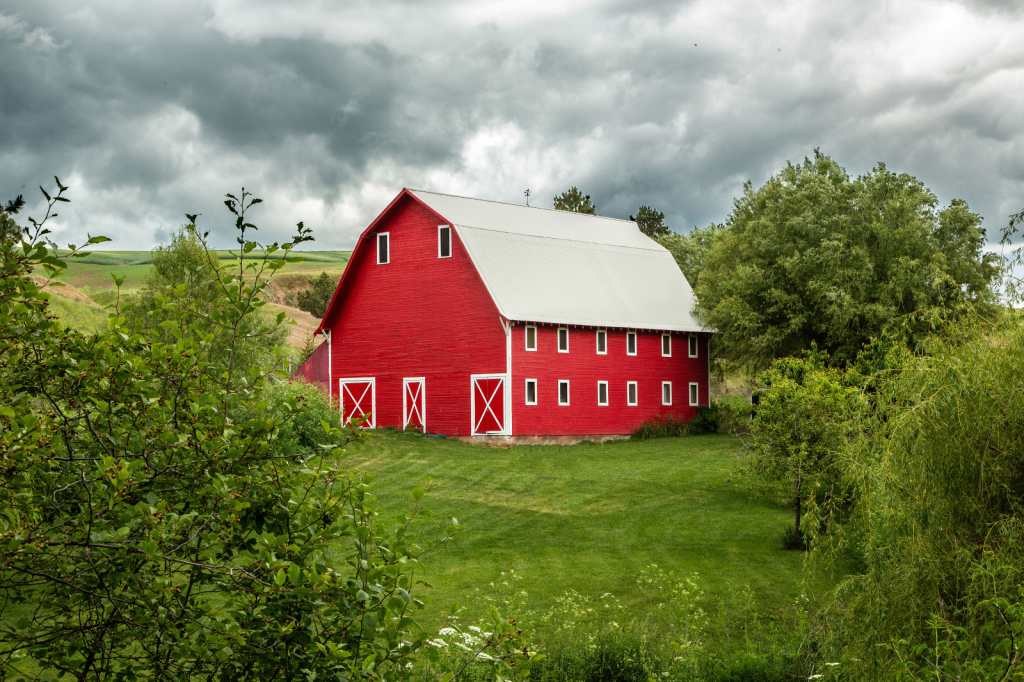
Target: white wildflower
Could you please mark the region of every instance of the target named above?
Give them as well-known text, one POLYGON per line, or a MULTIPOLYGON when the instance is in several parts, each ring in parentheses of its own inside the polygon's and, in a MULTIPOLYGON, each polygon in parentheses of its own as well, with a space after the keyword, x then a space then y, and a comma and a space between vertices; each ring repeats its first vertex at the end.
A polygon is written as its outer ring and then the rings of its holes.
POLYGON ((457 632, 455 629, 446 627, 441 629, 438 634, 442 636, 449 636, 457 634, 457 632))
POLYGON ((476 626, 469 626, 468 629, 474 632, 478 633, 482 632, 480 628, 476 626))

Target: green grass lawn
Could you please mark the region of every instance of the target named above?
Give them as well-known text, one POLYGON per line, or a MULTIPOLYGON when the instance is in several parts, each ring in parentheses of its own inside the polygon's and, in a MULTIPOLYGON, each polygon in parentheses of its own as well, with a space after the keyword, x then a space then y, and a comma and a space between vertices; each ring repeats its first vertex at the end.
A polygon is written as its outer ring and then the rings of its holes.
MULTIPOLYGON (((443 546, 425 560, 430 605, 426 621, 436 621, 453 601, 468 605, 494 592, 488 585, 511 568, 524 578, 515 585, 528 592, 529 608, 542 612, 569 589, 595 599, 608 592, 618 597, 628 615, 641 620, 647 612, 647 602, 635 582, 639 571, 652 562, 669 572, 698 573, 711 607, 733 601, 748 585, 756 608, 768 621, 789 620, 804 580, 803 553, 782 550, 778 537, 782 528, 793 520, 791 510, 756 493, 751 479, 736 474, 741 441, 730 435, 718 435, 563 446, 490 447, 383 430, 370 435, 364 447, 347 460, 355 468, 376 473, 375 492, 389 512, 412 507, 410 491, 424 477, 432 477, 436 486, 423 503, 436 514, 420 523, 420 538, 439 537, 449 518, 456 517, 465 528, 452 543, 443 546)), ((809 583, 812 602, 833 583, 830 578, 818 577, 809 583)))

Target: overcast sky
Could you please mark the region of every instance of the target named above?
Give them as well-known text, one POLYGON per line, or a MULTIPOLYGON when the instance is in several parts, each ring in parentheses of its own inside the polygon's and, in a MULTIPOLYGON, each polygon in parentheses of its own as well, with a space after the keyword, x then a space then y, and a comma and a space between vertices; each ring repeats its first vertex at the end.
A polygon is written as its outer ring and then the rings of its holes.
POLYGON ((72 190, 56 226, 60 241, 77 241, 85 231, 114 238, 113 249, 148 249, 161 242, 192 213, 227 246, 233 235, 221 197, 244 186, 266 200, 253 216, 263 239, 284 239, 299 219, 314 229, 315 248, 350 249, 356 237, 403 186, 521 204, 529 187, 534 205, 550 207, 554 195, 574 184, 592 196, 601 215, 626 218, 642 203, 657 207, 676 231, 725 220, 745 181, 759 185, 788 161, 800 161, 818 147, 857 176, 878 163, 919 177, 944 202, 961 197, 985 217, 990 238, 1024 202, 1024 10, 1020 1, 809 1, 505 0, 500 2, 192 0, 66 3, 52 0, 0 1, 0 199, 24 193, 38 219, 39 183, 52 187, 54 173, 72 190))

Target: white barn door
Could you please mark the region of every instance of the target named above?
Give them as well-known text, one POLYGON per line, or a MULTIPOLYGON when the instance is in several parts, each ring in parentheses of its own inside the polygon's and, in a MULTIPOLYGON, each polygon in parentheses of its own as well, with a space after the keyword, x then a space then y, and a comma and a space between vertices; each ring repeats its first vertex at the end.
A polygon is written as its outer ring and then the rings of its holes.
POLYGON ((506 375, 472 375, 471 380, 471 388, 472 394, 471 405, 472 435, 506 435, 506 412, 505 408, 506 398, 506 375))
POLYGON ((411 427, 425 432, 425 377, 403 379, 403 430, 411 427))
POLYGON ((342 425, 347 425, 352 419, 367 416, 364 428, 375 428, 375 378, 351 378, 339 380, 339 390, 342 425))

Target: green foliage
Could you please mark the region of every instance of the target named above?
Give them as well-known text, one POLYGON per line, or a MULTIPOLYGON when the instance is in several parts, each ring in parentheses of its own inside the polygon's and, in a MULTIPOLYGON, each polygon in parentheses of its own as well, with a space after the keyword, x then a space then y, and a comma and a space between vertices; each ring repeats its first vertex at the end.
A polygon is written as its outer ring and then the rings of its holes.
MULTIPOLYGON (((209 270, 219 297, 198 299, 181 283, 157 299, 169 341, 154 340, 127 327, 116 309, 105 332, 88 336, 59 324, 48 315, 49 296, 27 275, 35 267, 56 277, 66 264, 43 239, 49 232, 43 227, 66 189, 58 181, 59 194, 49 199, 47 216, 33 224, 28 244, 0 243, 0 563, 0 666, 23 677, 94 679, 306 679, 397 680, 428 637, 413 618, 422 604, 412 596, 414 572, 431 543, 417 543, 409 531, 428 486, 415 488, 406 511, 394 524, 385 521, 369 485, 372 477, 338 467, 338 456, 357 446, 364 433, 321 422, 323 445, 302 450, 280 443, 290 427, 294 446, 310 441, 305 389, 262 389, 277 371, 253 363, 241 377, 232 356, 210 352, 212 343, 234 343, 273 273, 292 260, 292 247, 311 238, 301 225, 292 243, 262 247, 263 258, 242 260, 259 246, 247 238, 246 212, 258 202, 245 192, 225 202, 237 219, 239 267, 209 270)), ((509 668, 520 642, 500 623, 493 642, 494 659, 509 668)), ((440 542, 458 530, 454 519, 440 542)))
POLYGON ((727 433, 743 433, 749 431, 752 407, 748 399, 738 396, 727 395, 713 402, 713 406, 719 415, 721 431, 727 433))
POLYGON ((318 385, 307 383, 299 378, 288 381, 274 381, 265 383, 261 389, 260 398, 270 407, 266 416, 283 420, 278 432, 276 447, 287 454, 315 449, 327 442, 322 423, 337 423, 338 413, 332 410, 327 397, 318 385), (288 419, 284 419, 289 415, 283 407, 294 401, 303 407, 288 419))
MULTIPOLYGON (((875 379, 870 409, 859 413, 859 436, 852 442, 849 480, 855 486, 857 506, 853 517, 864 544, 864 573, 849 579, 837 595, 832 615, 831 644, 863 678, 949 679, 1010 679, 1020 675, 1022 619, 1020 585, 1024 583, 1024 410, 1024 329, 1013 319, 1001 327, 963 323, 928 341, 918 356, 894 346, 875 379)), ((842 544, 824 548, 837 553, 842 544)))
POLYGON ((705 228, 694 227, 688 234, 680 234, 669 232, 656 237, 657 241, 671 252, 691 287, 696 288, 706 258, 716 238, 722 230, 724 226, 711 224, 705 228))
POLYGON ((657 415, 645 421, 634 430, 631 435, 631 440, 643 440, 656 438, 711 434, 719 432, 720 420, 716 407, 699 406, 692 420, 686 420, 674 414, 657 415))
POLYGON ((694 417, 689 424, 689 434, 696 435, 718 433, 720 428, 721 421, 716 404, 710 407, 706 406, 699 406, 694 417))
MULTIPOLYGON (((276 349, 283 343, 287 332, 281 324, 272 324, 270 318, 260 309, 264 304, 262 300, 255 299, 247 303, 252 309, 229 324, 201 324, 210 320, 207 311, 223 297, 223 280, 237 275, 245 276, 244 268, 235 273, 227 271, 228 264, 206 247, 197 231, 186 226, 173 234, 169 244, 160 246, 152 252, 152 265, 145 288, 137 294, 127 297, 120 309, 129 329, 137 330, 149 339, 173 344, 175 328, 187 334, 192 330, 214 333, 214 342, 201 348, 208 360, 224 364, 230 358, 236 373, 244 376, 257 366, 273 363, 276 349)), ((240 269, 243 263, 260 264, 249 251, 247 260, 237 259, 232 264, 240 269)))
POLYGON ((674 437, 689 435, 689 422, 684 419, 673 414, 657 415, 641 423, 631 434, 631 440, 643 440, 655 438, 674 437))
POLYGON ((577 187, 575 185, 560 195, 554 198, 554 209, 587 214, 595 215, 596 209, 589 195, 583 195, 577 187))
POLYGON ((696 287, 700 314, 707 325, 720 331, 715 340, 716 355, 757 372, 777 358, 796 355, 815 341, 841 365, 852 361, 866 341, 888 329, 898 328, 912 346, 931 331, 936 319, 957 317, 967 306, 990 312, 996 299, 993 287, 1000 273, 999 256, 984 253, 985 235, 978 217, 959 199, 940 211, 934 194, 912 176, 889 172, 883 164, 853 181, 837 163, 816 151, 814 157, 796 165, 789 164, 757 191, 749 183, 705 256, 696 287))
POLYGON ((763 393, 750 429, 752 437, 749 443, 750 467, 764 482, 779 485, 783 495, 794 505, 794 534, 801 537, 801 523, 805 510, 816 518, 820 511, 817 497, 824 495, 823 503, 829 519, 839 503, 844 475, 842 454, 850 428, 851 411, 857 408, 858 391, 850 386, 851 380, 836 370, 825 367, 826 355, 813 348, 802 358, 784 358, 777 361, 760 379, 767 388, 763 393))
POLYGON ((323 271, 320 276, 314 281, 312 287, 297 293, 297 307, 309 313, 317 318, 322 318, 326 312, 336 288, 336 282, 323 271))
POLYGON ((664 213, 660 212, 653 208, 645 205, 641 205, 638 210, 636 217, 631 216, 631 220, 636 220, 639 229, 646 235, 652 238, 657 238, 669 234, 669 229, 664 222, 664 213))

